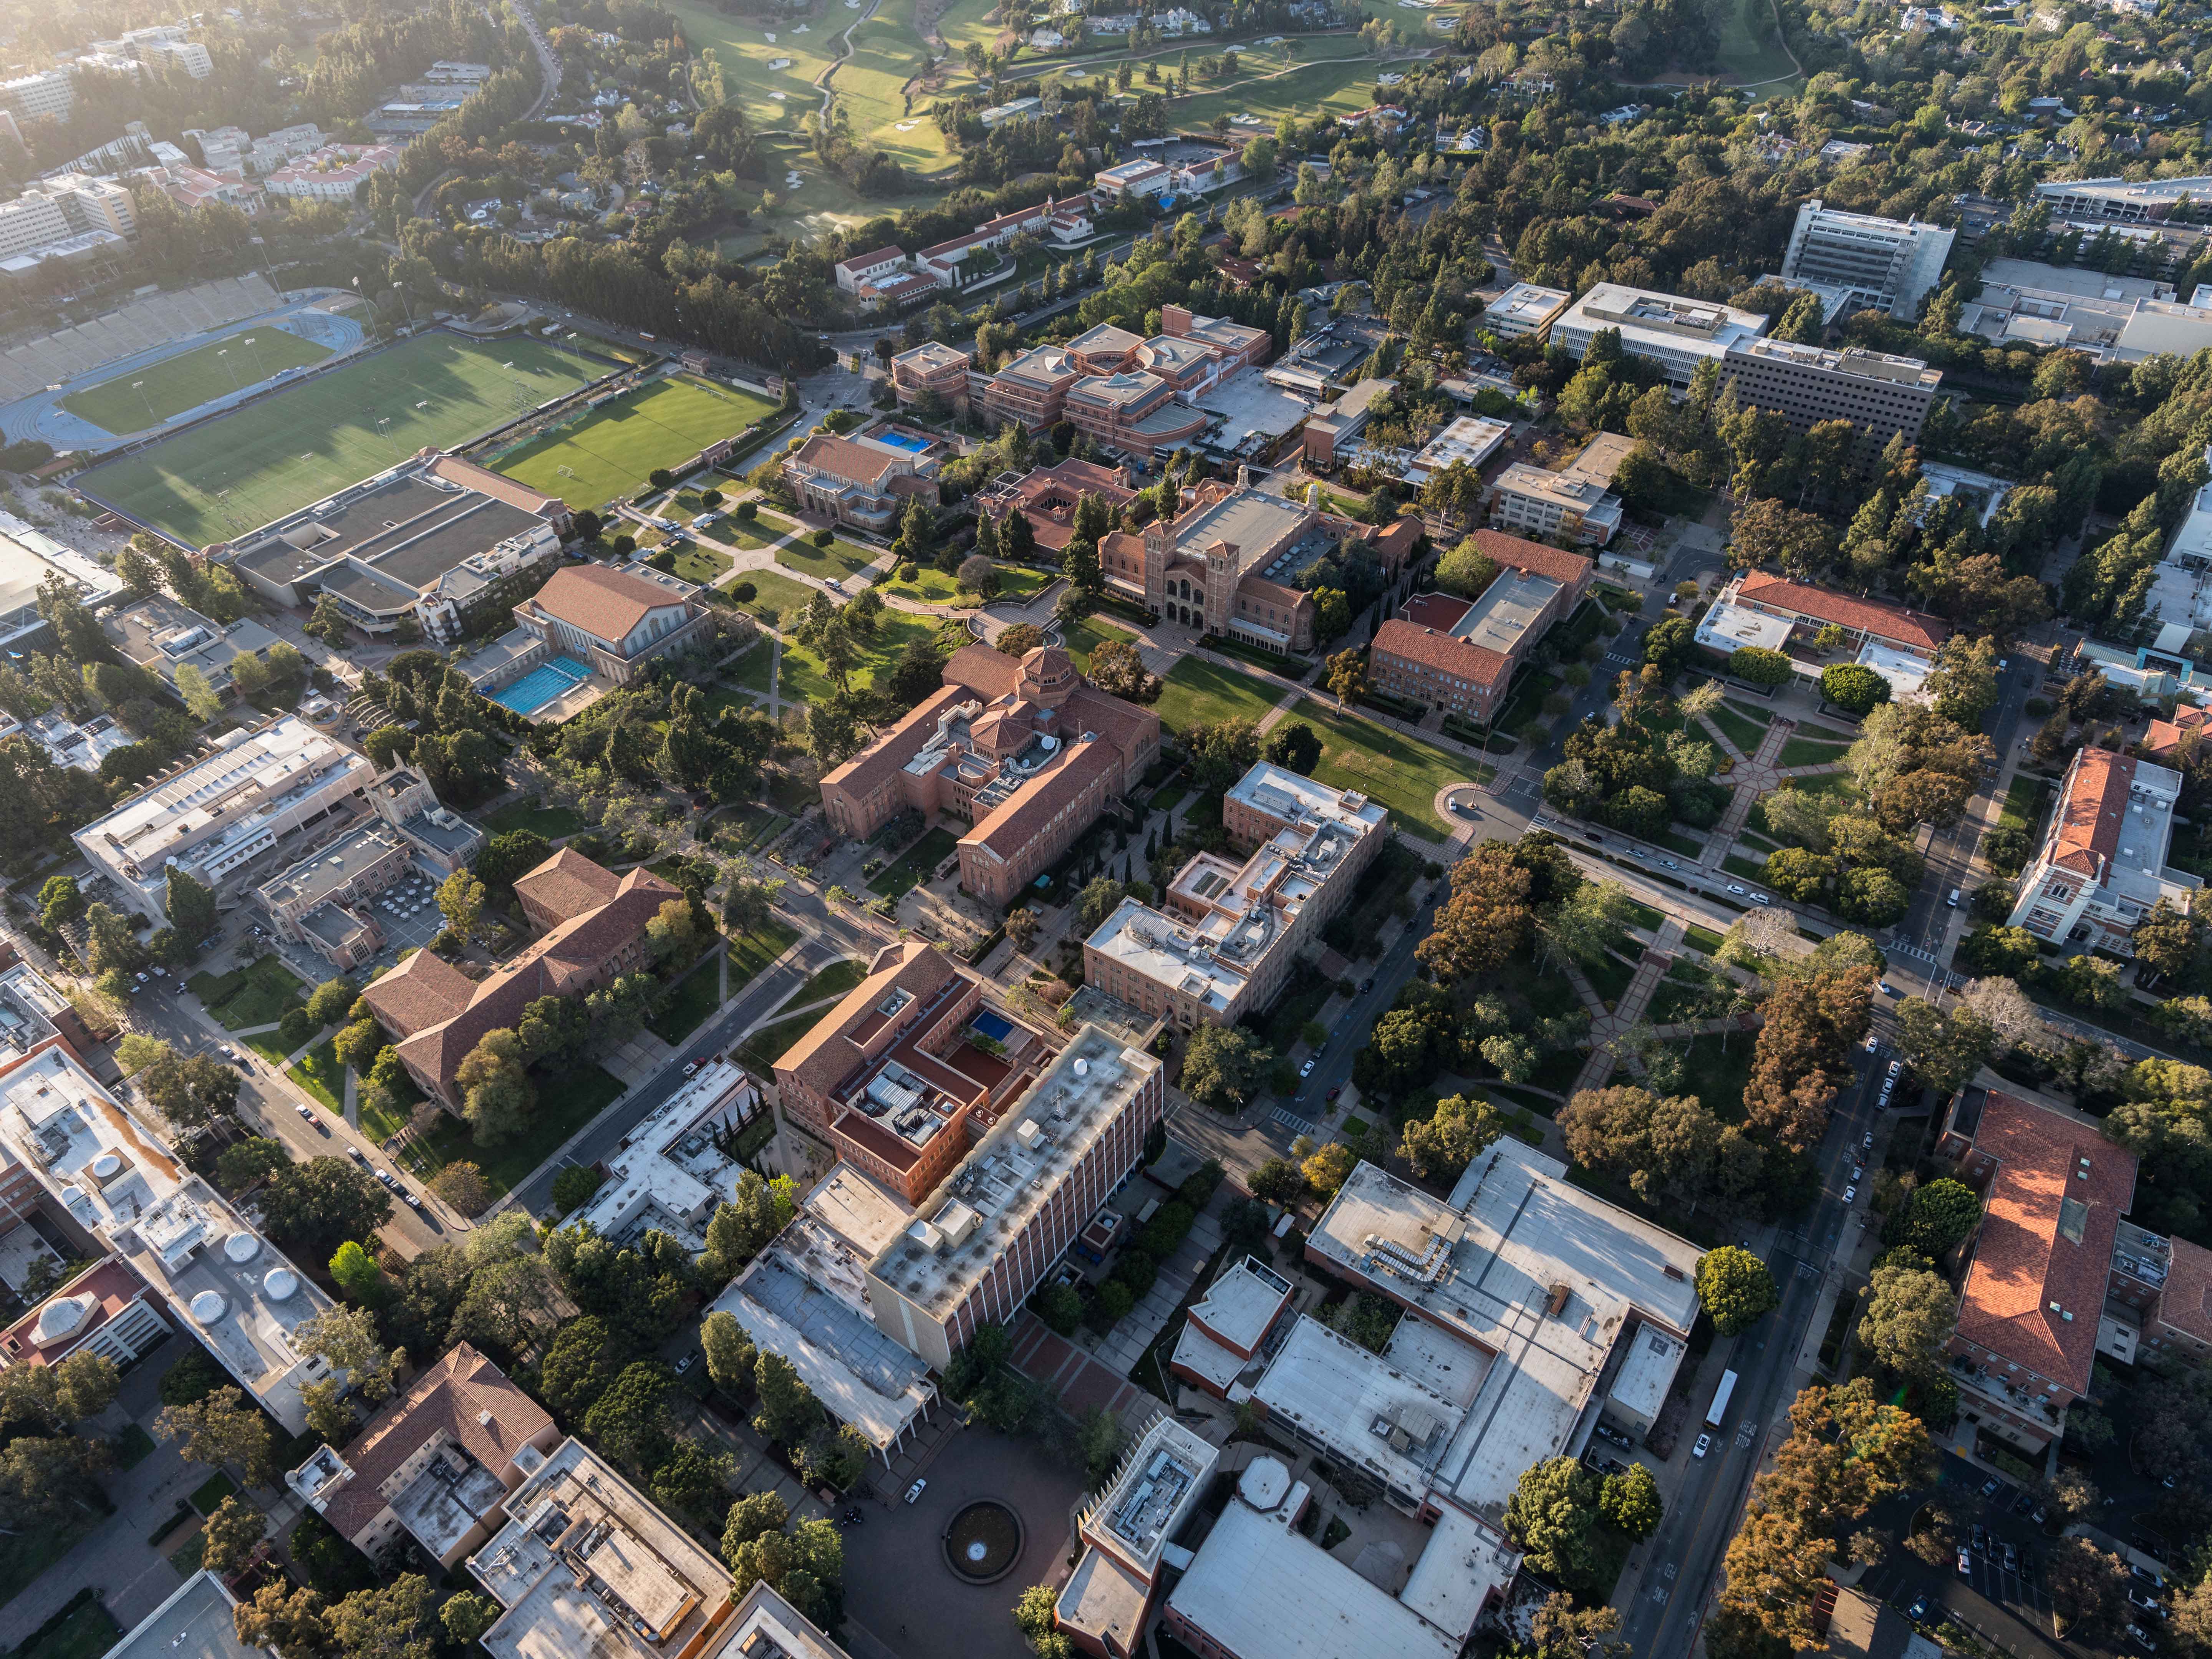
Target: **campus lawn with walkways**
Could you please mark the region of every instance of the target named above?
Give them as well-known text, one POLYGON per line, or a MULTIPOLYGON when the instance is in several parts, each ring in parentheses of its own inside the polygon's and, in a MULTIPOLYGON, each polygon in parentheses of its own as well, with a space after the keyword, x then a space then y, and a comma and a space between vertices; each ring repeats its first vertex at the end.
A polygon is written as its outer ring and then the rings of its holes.
POLYGON ((661 380, 592 410, 580 420, 497 459, 498 472, 566 501, 573 509, 597 508, 642 490, 653 470, 678 466, 708 446, 774 414, 775 405, 757 395, 688 374, 661 380))
POLYGON ((1179 734, 1192 726, 1237 718, 1257 723, 1284 696, 1282 690, 1247 672, 1190 654, 1179 659, 1165 678, 1165 689, 1156 708, 1164 727, 1179 734))
POLYGON ((1310 775, 1333 787, 1358 791, 1389 809, 1395 825, 1430 841, 1446 841, 1458 826, 1437 812, 1437 793, 1455 783, 1480 781, 1495 769, 1480 763, 1356 715, 1340 715, 1310 698, 1300 702, 1285 719, 1307 723, 1322 740, 1324 754, 1310 775))
MULTIPOLYGON (((789 627, 805 609, 816 590, 789 576, 772 570, 749 570, 742 573, 729 585, 732 589, 749 584, 756 590, 753 599, 738 601, 743 608, 767 621, 773 611, 777 627, 789 627)), ((762 672, 764 676, 766 653, 762 653, 762 672)))
POLYGON ((243 335, 234 336, 72 392, 60 399, 60 408, 118 436, 143 430, 222 396, 250 388, 284 370, 317 364, 332 355, 331 349, 271 325, 252 330, 251 347, 243 335))
POLYGON ((540 403, 575 390, 611 372, 611 367, 528 338, 478 342, 437 331, 408 339, 78 475, 77 489, 192 548, 228 539, 323 498, 429 447, 450 449, 510 422, 540 403))
POLYGON ((837 580, 842 582, 888 556, 884 553, 836 538, 828 548, 816 547, 809 538, 778 547, 774 554, 775 562, 821 580, 837 580))

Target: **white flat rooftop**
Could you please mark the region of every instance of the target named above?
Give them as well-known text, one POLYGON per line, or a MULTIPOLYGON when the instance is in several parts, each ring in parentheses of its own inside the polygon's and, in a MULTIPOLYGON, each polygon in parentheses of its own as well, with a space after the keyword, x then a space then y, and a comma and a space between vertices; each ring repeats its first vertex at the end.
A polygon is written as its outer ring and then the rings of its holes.
POLYGON ((896 1195, 848 1162, 839 1161, 801 1202, 801 1207, 854 1247, 864 1261, 890 1243, 912 1218, 912 1212, 896 1195))
POLYGON ((1398 1597, 1401 1601, 1432 1625, 1462 1639, 1469 1633, 1492 1590, 1503 1595, 1518 1568, 1521 1554, 1476 1521, 1449 1504, 1441 1506, 1428 1541, 1398 1597))
POLYGON ((1656 1419, 1687 1350, 1685 1340, 1648 1325, 1639 1329, 1614 1378, 1608 1398, 1647 1423, 1656 1419))
POLYGON ((1713 605, 1698 623, 1695 634, 1698 642, 1729 653, 1747 647, 1782 651, 1793 632, 1794 624, 1787 619, 1723 602, 1713 605))
POLYGON ((212 1572, 204 1568, 194 1574, 155 1610, 107 1650, 105 1659, 267 1659, 268 1650, 253 1647, 238 1639, 234 1621, 234 1601, 212 1572))
POLYGON ((1463 1407, 1376 1354, 1310 1317, 1300 1316, 1282 1348, 1253 1390, 1271 1421, 1319 1441, 1410 1500, 1417 1501, 1427 1492, 1430 1471, 1460 1422, 1463 1407))
POLYGON ((1092 1535, 1109 1540, 1111 1548, 1133 1569, 1148 1575, 1156 1570, 1162 1553, 1204 1496, 1208 1479, 1219 1457, 1218 1449, 1168 1415, 1158 1417, 1125 1457, 1119 1471, 1085 1518, 1085 1528, 1092 1535))
POLYGON ((1207 1288, 1205 1296, 1189 1310, 1191 1317, 1228 1340, 1246 1350, 1256 1349, 1292 1290, 1290 1282, 1256 1259, 1249 1256, 1224 1270, 1207 1288))

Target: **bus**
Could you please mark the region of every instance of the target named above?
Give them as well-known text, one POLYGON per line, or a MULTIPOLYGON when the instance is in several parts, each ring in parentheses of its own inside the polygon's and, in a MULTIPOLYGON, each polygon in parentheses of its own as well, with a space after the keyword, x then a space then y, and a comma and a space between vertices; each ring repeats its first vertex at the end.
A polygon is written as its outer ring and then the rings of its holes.
POLYGON ((1709 1428, 1717 1429, 1720 1427, 1737 1381, 1737 1374, 1732 1370, 1727 1370, 1723 1374, 1705 1417, 1705 1423, 1709 1428))

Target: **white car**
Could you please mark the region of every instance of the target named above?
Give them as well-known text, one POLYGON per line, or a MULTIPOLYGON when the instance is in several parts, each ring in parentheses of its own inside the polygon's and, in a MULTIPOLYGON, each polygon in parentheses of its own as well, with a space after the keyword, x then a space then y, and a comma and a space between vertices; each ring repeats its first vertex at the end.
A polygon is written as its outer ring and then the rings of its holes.
POLYGON ((295 1110, 303 1120, 312 1122, 313 1118, 313 1114, 312 1109, 304 1103, 295 1104, 295 1110))
POLYGON ((927 1484, 927 1477, 916 1480, 907 1490, 904 1498, 904 1502, 908 1504, 915 1503, 924 1492, 927 1484))
POLYGON ((1848 1206, 1855 1201, 1856 1188, 1855 1183, 1848 1184, 1843 1197, 1843 1200, 1848 1206))
POLYGON ((1316 1062, 1315 1059, 1310 1058, 1301 1065, 1299 1074, 1301 1079, 1310 1076, 1315 1069, 1316 1062))
POLYGON ((1876 1036, 1869 1034, 1863 1045, 1865 1050, 1869 1053, 1878 1052, 1879 1040, 1876 1036))
POLYGON ((694 1075, 699 1070, 699 1063, 696 1060, 686 1062, 683 1068, 682 1075, 687 1079, 694 1075))
POLYGON ((1693 1456, 1701 1459, 1705 1458, 1710 1450, 1712 1437, 1709 1431, 1699 1435, 1692 1449, 1693 1456))
POLYGON ((1887 1075, 1892 1078, 1897 1077, 1903 1070, 1901 1060, 1892 1060, 1887 1067, 1887 1075))
POLYGON ((1747 890, 1741 884, 1728 884, 1726 890, 1730 894, 1741 896, 1745 895, 1747 890))
POLYGON ((1863 1148, 1870 1150, 1873 1143, 1873 1134, 1869 1129, 1863 1137, 1863 1148))
POLYGON ((1864 1169, 1863 1164, 1855 1164, 1851 1170, 1850 1181, 1855 1183, 1863 1178, 1864 1169))
POLYGON ((1761 906, 1766 906, 1771 904, 1771 900, 1768 896, 1759 893, 1753 893, 1749 896, 1752 904, 1761 906))

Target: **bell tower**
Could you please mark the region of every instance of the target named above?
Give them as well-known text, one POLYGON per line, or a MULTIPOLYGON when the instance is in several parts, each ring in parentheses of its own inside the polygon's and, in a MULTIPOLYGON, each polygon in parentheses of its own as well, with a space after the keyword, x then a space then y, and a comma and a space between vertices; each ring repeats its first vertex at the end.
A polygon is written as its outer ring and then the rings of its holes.
POLYGON ((1142 534, 1144 567, 1143 580, 1147 608, 1155 612, 1161 612, 1165 599, 1166 574, 1175 545, 1171 523, 1166 518, 1156 518, 1145 526, 1142 534))
POLYGON ((1218 538, 1205 549, 1206 571, 1205 624, 1208 632, 1226 634, 1237 582, 1237 546, 1218 538))

